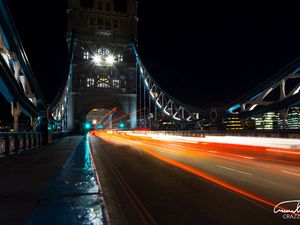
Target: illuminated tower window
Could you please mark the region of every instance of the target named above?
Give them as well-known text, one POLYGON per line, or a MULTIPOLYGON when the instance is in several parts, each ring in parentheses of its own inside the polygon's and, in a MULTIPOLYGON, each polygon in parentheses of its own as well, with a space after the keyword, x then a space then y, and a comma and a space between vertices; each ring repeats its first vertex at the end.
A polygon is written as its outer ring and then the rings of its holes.
POLYGON ((120 80, 118 79, 113 79, 112 82, 113 88, 120 88, 120 80))
POLYGON ((119 62, 123 62, 123 55, 122 54, 118 54, 117 57, 117 58, 119 62))
POLYGON ((88 60, 89 60, 89 52, 88 51, 84 51, 83 55, 83 59, 88 60))
POLYGON ((107 57, 110 53, 110 51, 106 48, 100 48, 100 50, 99 48, 97 52, 99 56, 103 57, 107 57))
POLYGON ((87 78, 87 87, 93 87, 95 82, 94 78, 87 78))
POLYGON ((97 81, 97 87, 104 88, 110 88, 110 83, 108 78, 106 77, 100 77, 97 81))

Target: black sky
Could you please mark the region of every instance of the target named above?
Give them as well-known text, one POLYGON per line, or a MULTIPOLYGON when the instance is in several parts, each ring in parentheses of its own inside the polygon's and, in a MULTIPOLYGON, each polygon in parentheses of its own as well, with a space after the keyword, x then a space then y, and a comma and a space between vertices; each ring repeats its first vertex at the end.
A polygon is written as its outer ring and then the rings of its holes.
MULTIPOLYGON (((215 2, 209 4, 202 1, 143 0, 139 1, 138 16, 139 51, 143 61, 148 70, 164 90, 181 101, 199 107, 204 106, 223 105, 244 94, 249 90, 265 80, 294 59, 300 55, 300 35, 298 15, 292 6, 280 5, 254 6, 246 5, 242 6, 222 4, 215 2), (202 5, 193 5, 199 1, 202 5)), ((66 58, 67 52, 65 40, 66 22, 66 1, 62 0, 43 1, 29 0, 8 0, 10 9, 33 70, 46 100, 49 104, 53 100, 59 88, 66 69, 66 58)))

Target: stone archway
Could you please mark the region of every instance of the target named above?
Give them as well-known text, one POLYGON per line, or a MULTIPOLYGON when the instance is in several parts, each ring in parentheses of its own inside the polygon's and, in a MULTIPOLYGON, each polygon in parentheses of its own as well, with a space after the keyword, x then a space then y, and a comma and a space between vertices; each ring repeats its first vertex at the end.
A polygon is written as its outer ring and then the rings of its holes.
POLYGON ((86 120, 88 124, 92 124, 93 125, 95 129, 112 129, 113 116, 115 112, 113 111, 115 110, 111 110, 103 108, 95 108, 88 112, 88 113, 85 120, 86 120))

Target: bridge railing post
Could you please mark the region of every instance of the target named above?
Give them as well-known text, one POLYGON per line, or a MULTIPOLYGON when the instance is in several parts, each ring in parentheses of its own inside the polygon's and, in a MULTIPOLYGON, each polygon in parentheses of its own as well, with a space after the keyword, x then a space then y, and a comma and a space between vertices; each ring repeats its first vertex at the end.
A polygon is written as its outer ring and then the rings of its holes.
POLYGON ((9 154, 11 154, 14 150, 15 152, 15 140, 14 135, 9 135, 9 139, 8 137, 9 143, 9 154))
POLYGON ((14 145, 14 149, 15 153, 18 153, 20 150, 20 143, 19 134, 17 133, 18 134, 14 134, 13 137, 14 145))
POLYGON ((48 143, 52 143, 53 135, 53 134, 49 132, 48 135, 48 143))
POLYGON ((24 145, 25 147, 24 142, 24 135, 22 134, 17 135, 19 136, 19 150, 20 152, 25 150, 24 145))
POLYGON ((6 153, 6 136, 4 135, 2 136, 0 136, 0 156, 7 154, 6 153))
POLYGON ((28 133, 25 134, 26 145, 25 149, 28 150, 30 149, 30 137, 28 133))
POLYGON ((35 134, 33 133, 31 133, 31 148, 34 148, 35 146, 35 136, 34 138, 35 134))

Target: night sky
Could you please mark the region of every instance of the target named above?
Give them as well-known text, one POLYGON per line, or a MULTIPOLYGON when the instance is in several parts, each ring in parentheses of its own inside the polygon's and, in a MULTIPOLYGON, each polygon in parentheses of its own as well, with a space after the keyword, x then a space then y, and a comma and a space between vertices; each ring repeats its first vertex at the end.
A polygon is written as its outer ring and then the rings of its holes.
MULTIPOLYGON (((271 76, 284 66, 300 55, 300 41, 299 18, 293 6, 280 5, 256 6, 244 5, 244 6, 213 3, 211 4, 194 5, 194 1, 153 0, 140 0, 138 10, 139 17, 138 30, 138 37, 140 55, 148 70, 161 87, 172 96, 185 103, 200 107, 205 107, 217 105, 225 105, 248 91, 271 76)), ((45 99, 49 103, 53 100, 61 84, 62 78, 67 70, 66 59, 67 52, 65 39, 67 14, 66 16, 67 1, 61 0, 42 1, 30 0, 8 0, 10 9, 26 52, 45 99)))

